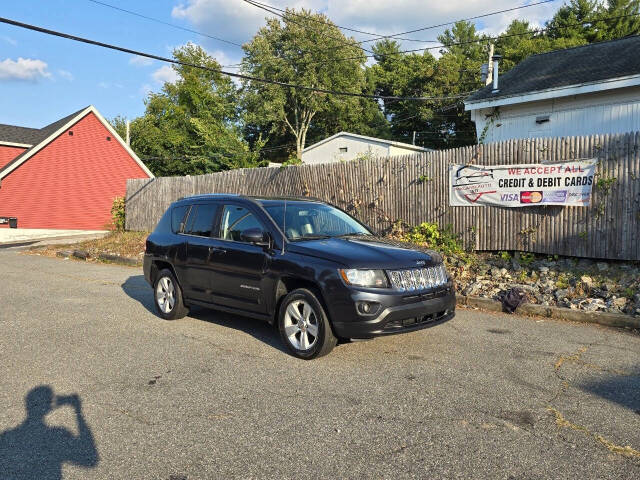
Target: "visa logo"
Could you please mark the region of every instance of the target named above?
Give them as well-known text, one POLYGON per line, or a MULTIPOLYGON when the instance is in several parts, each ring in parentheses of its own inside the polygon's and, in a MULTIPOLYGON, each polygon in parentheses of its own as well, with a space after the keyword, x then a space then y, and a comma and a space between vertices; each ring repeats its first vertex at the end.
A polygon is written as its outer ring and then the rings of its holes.
POLYGON ((503 202, 510 202, 519 201, 519 194, 517 193, 508 193, 504 194, 501 194, 500 199, 503 202))

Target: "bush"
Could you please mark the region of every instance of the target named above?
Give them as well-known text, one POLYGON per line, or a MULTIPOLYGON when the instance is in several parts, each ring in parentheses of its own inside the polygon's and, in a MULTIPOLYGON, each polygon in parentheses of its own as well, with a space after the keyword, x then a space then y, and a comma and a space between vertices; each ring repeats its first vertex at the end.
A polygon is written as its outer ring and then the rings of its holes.
POLYGON ((112 224, 113 230, 120 232, 123 232, 125 229, 125 221, 126 217, 125 212, 125 200, 123 196, 114 198, 111 210, 112 224))
POLYGON ((457 255, 464 256, 465 252, 459 235, 454 233, 451 225, 447 225, 443 230, 435 223, 424 222, 419 225, 409 229, 407 233, 400 233, 399 237, 403 240, 425 246, 441 252, 446 255, 457 255))

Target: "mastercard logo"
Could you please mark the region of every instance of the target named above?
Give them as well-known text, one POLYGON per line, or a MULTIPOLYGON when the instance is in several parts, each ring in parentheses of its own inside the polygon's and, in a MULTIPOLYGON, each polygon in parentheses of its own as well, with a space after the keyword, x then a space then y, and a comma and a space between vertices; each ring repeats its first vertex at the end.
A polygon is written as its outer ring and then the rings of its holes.
POLYGON ((520 203, 529 204, 539 203, 542 202, 543 196, 542 191, 527 191, 523 192, 520 192, 520 203))

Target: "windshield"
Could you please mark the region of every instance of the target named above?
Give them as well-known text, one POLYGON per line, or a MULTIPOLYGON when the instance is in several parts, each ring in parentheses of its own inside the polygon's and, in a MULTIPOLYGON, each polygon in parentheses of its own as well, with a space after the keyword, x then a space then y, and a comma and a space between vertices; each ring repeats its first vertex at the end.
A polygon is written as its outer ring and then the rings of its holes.
POLYGON ((285 213, 285 202, 263 205, 268 213, 285 234, 290 241, 356 235, 373 235, 370 231, 353 218, 341 210, 326 204, 296 201, 286 202, 286 216, 285 213))

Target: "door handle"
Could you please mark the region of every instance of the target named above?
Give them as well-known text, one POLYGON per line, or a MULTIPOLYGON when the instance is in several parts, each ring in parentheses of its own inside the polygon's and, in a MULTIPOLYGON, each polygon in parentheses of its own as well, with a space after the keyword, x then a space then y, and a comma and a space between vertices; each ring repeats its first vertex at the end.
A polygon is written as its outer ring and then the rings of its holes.
POLYGON ((209 247, 209 253, 219 254, 223 254, 226 253, 226 250, 218 247, 209 247))

